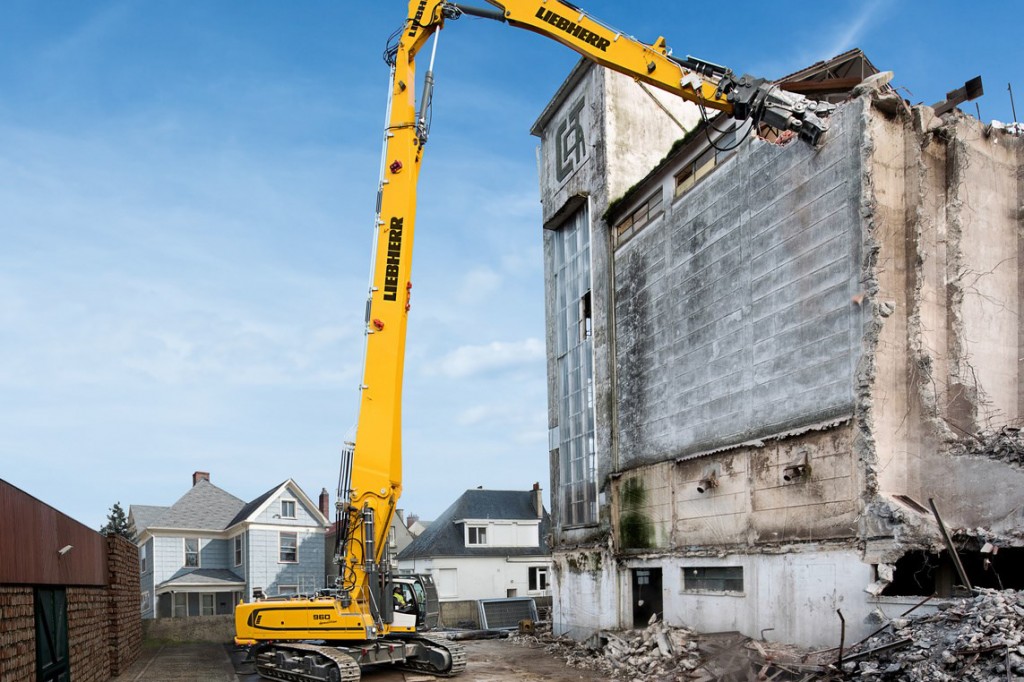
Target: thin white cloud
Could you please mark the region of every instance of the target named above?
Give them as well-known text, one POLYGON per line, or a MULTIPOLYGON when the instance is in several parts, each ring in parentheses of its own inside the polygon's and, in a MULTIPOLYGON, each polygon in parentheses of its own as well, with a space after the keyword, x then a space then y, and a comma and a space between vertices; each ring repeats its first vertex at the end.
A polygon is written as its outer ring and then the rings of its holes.
POLYGON ((464 378, 497 370, 501 370, 539 362, 545 357, 545 350, 543 341, 533 338, 529 338, 522 341, 512 342, 494 342, 483 345, 463 346, 451 352, 432 368, 427 370, 429 374, 437 374, 451 378, 464 378))
POLYGON ((861 6, 858 13, 851 19, 844 19, 838 34, 826 48, 821 56, 824 60, 830 58, 854 47, 861 41, 867 29, 884 5, 883 0, 870 0, 861 6))

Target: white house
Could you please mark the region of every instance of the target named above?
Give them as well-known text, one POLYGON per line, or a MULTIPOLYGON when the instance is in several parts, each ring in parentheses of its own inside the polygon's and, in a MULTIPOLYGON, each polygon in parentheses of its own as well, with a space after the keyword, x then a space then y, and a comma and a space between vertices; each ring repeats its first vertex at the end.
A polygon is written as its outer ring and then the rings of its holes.
POLYGON ((397 557, 401 573, 428 573, 434 577, 441 601, 472 600, 513 597, 550 596, 549 581, 551 561, 547 538, 549 531, 549 516, 543 507, 540 488, 536 484, 532 491, 467 490, 397 557))
POLYGON ((128 515, 137 533, 143 618, 154 618, 230 614, 240 598, 250 599, 257 588, 266 594, 307 594, 325 586, 323 573, 325 516, 291 478, 248 503, 213 485, 207 472, 194 472, 193 487, 170 507, 131 505, 128 515))

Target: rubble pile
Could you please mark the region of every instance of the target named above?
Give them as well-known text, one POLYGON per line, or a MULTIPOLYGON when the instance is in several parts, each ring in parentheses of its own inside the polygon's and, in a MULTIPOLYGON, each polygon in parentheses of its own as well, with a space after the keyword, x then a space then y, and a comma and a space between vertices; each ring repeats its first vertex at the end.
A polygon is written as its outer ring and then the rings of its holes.
POLYGON ((820 662, 794 648, 781 644, 756 641, 737 632, 699 633, 685 627, 671 627, 655 620, 645 629, 622 632, 602 632, 587 645, 564 637, 553 638, 548 632, 533 636, 514 636, 511 641, 524 646, 543 646, 549 652, 564 659, 570 666, 602 672, 609 678, 626 682, 710 682, 720 680, 772 679, 777 681, 821 679, 818 673, 826 668, 820 662))
POLYGON ((703 633, 654 621, 645 629, 622 632, 601 632, 585 644, 565 637, 553 637, 550 632, 513 636, 511 641, 522 646, 541 647, 575 667, 596 670, 611 679, 627 682, 695 682, 765 680, 792 682, 863 680, 882 682, 998 682, 1024 680, 1024 592, 975 589, 975 596, 943 605, 937 613, 893 619, 870 637, 843 650, 841 661, 838 648, 810 653, 792 646, 745 637, 738 632, 703 633))
POLYGON ((966 438, 961 440, 953 446, 952 451, 954 455, 977 455, 984 456, 1004 462, 1024 465, 1024 435, 1019 427, 1005 426, 997 430, 979 432, 971 438, 966 438))
POLYGON ((976 596, 961 600, 932 615, 893 619, 884 632, 867 640, 853 653, 845 657, 841 667, 848 679, 865 680, 922 681, 995 682, 1024 679, 1024 593, 1011 590, 1004 591, 976 589, 976 596))

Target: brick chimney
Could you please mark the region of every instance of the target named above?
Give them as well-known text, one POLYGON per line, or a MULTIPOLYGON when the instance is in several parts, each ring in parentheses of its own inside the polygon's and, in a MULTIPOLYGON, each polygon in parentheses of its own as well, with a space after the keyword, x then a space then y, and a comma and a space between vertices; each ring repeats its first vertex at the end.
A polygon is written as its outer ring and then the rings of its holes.
POLYGON ((330 511, 329 494, 326 488, 323 488, 319 496, 319 510, 324 517, 330 520, 331 516, 330 511))
POLYGON ((195 471, 192 478, 193 482, 193 486, 197 485, 201 481, 210 481, 210 476, 209 472, 195 471))
POLYGON ((542 519, 544 510, 543 503, 542 491, 539 485, 539 482, 535 482, 533 486, 533 501, 538 520, 542 519))

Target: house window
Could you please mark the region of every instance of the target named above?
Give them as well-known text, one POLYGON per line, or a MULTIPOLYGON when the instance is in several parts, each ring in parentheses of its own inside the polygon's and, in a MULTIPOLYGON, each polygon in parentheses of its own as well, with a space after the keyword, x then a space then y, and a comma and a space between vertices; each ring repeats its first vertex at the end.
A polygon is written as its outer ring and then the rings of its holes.
POLYGON ((487 529, 483 526, 468 526, 468 534, 467 545, 486 545, 487 543, 486 533, 487 529))
POLYGON ((150 600, 150 592, 147 590, 140 593, 141 598, 140 603, 142 613, 145 613, 149 611, 151 607, 150 600))
POLYGON ((618 243, 623 242, 662 214, 663 194, 660 186, 657 191, 615 226, 615 235, 618 243))
POLYGON ((140 569, 140 573, 146 573, 148 569, 148 546, 145 544, 140 547, 139 557, 140 569))
POLYGON ((743 593, 743 568, 738 566, 724 566, 694 567, 683 567, 683 591, 688 592, 702 592, 706 591, 739 593, 743 593))
POLYGON ((243 535, 239 534, 234 539, 234 565, 239 566, 243 563, 243 535))
POLYGON ((388 542, 389 548, 393 549, 397 549, 397 543, 396 530, 394 526, 391 526, 389 530, 388 542))
POLYGON ((172 594, 172 617, 188 617, 188 594, 177 592, 172 594))
POLYGON ((594 432, 594 403, 590 228, 588 211, 584 208, 578 211, 551 235, 551 253, 554 284, 551 290, 555 308, 556 405, 558 410, 558 426, 551 443, 552 453, 559 463, 557 521, 560 526, 576 526, 592 524, 597 521, 597 486, 594 432))
POLYGON ((281 500, 281 517, 292 519, 296 518, 296 504, 294 500, 281 500))
POLYGON ((279 561, 283 563, 297 563, 297 534, 293 532, 281 532, 279 539, 279 561))
POLYGON ((184 567, 199 567, 200 563, 200 558, 199 553, 200 543, 198 538, 184 538, 184 567))
POLYGON ((298 594, 298 585, 280 585, 278 589, 278 595, 283 596, 293 596, 298 594))
POLYGON ((205 593, 200 595, 200 615, 205 616, 210 616, 215 615, 215 594, 205 593))
POLYGON ((530 592, 545 591, 547 588, 547 581, 548 567, 541 567, 535 566, 533 567, 529 567, 529 576, 528 581, 530 592))

